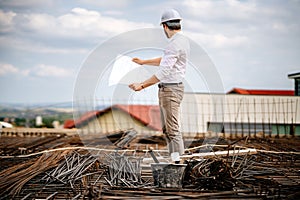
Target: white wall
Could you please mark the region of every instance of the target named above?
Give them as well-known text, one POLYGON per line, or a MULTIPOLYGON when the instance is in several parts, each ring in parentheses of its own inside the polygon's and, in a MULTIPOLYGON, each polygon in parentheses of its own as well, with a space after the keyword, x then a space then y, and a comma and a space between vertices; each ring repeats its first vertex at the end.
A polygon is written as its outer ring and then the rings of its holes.
POLYGON ((207 131, 207 122, 220 122, 255 123, 278 123, 291 124, 300 123, 300 97, 292 96, 276 96, 254 95, 238 95, 232 94, 228 95, 208 94, 194 94, 188 93, 184 95, 181 110, 181 130, 184 132, 197 132, 202 133, 207 131))

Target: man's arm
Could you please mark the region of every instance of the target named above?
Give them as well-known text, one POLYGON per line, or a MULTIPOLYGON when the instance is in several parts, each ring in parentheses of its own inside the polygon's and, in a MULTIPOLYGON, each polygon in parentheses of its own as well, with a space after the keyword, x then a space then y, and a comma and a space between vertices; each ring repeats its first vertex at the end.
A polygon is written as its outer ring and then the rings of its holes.
POLYGON ((152 77, 148 79, 141 83, 133 83, 129 85, 130 88, 135 91, 139 91, 143 89, 159 82, 161 81, 154 75, 152 77))
POLYGON ((157 58, 144 60, 137 58, 133 58, 132 61, 138 64, 142 65, 146 65, 159 66, 162 58, 160 57, 157 58))

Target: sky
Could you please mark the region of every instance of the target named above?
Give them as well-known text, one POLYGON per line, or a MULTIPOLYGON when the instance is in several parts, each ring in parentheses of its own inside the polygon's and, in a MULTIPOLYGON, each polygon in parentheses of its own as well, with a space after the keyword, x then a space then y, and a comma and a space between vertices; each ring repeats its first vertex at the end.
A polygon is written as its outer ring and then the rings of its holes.
POLYGON ((182 28, 184 33, 203 48, 214 64, 223 82, 224 90, 228 91, 235 87, 250 89, 282 89, 293 90, 294 86, 293 80, 287 78, 288 74, 300 71, 300 0, 294 0, 189 0, 149 1, 127 0, 114 1, 110 0, 75 0, 71 1, 59 0, 0 0, 0 103, 24 103, 67 102, 72 101, 75 82, 83 64, 93 50, 106 41, 125 32, 146 28, 160 28, 159 23, 162 12, 168 8, 173 8, 179 11, 182 17, 182 28))

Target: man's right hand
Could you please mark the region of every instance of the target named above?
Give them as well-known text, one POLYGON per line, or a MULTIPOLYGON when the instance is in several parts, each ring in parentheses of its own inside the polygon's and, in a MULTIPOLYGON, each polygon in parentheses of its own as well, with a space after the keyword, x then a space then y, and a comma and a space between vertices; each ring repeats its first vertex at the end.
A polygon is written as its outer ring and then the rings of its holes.
POLYGON ((143 65, 144 64, 144 60, 137 58, 133 58, 132 61, 138 64, 143 65))

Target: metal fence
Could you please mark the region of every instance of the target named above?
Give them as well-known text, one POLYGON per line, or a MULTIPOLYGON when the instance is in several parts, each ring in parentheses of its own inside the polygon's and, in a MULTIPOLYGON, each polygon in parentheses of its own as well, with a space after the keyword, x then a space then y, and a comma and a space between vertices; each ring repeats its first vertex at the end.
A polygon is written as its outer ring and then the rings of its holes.
MULTIPOLYGON (((192 137, 198 134, 217 133, 246 136, 255 136, 259 135, 268 136, 275 135, 279 136, 284 135, 300 135, 300 97, 292 96, 272 96, 238 95, 204 94, 186 93, 182 102, 180 116, 181 132, 187 137, 192 137)), ((89 99, 79 100, 74 103, 75 114, 74 115, 77 127, 82 129, 82 133, 109 133, 121 130, 133 128, 140 132, 147 134, 155 134, 161 132, 160 114, 158 102, 154 100, 135 100, 131 102, 123 100, 110 99, 106 98, 100 99, 94 99, 89 99)))

